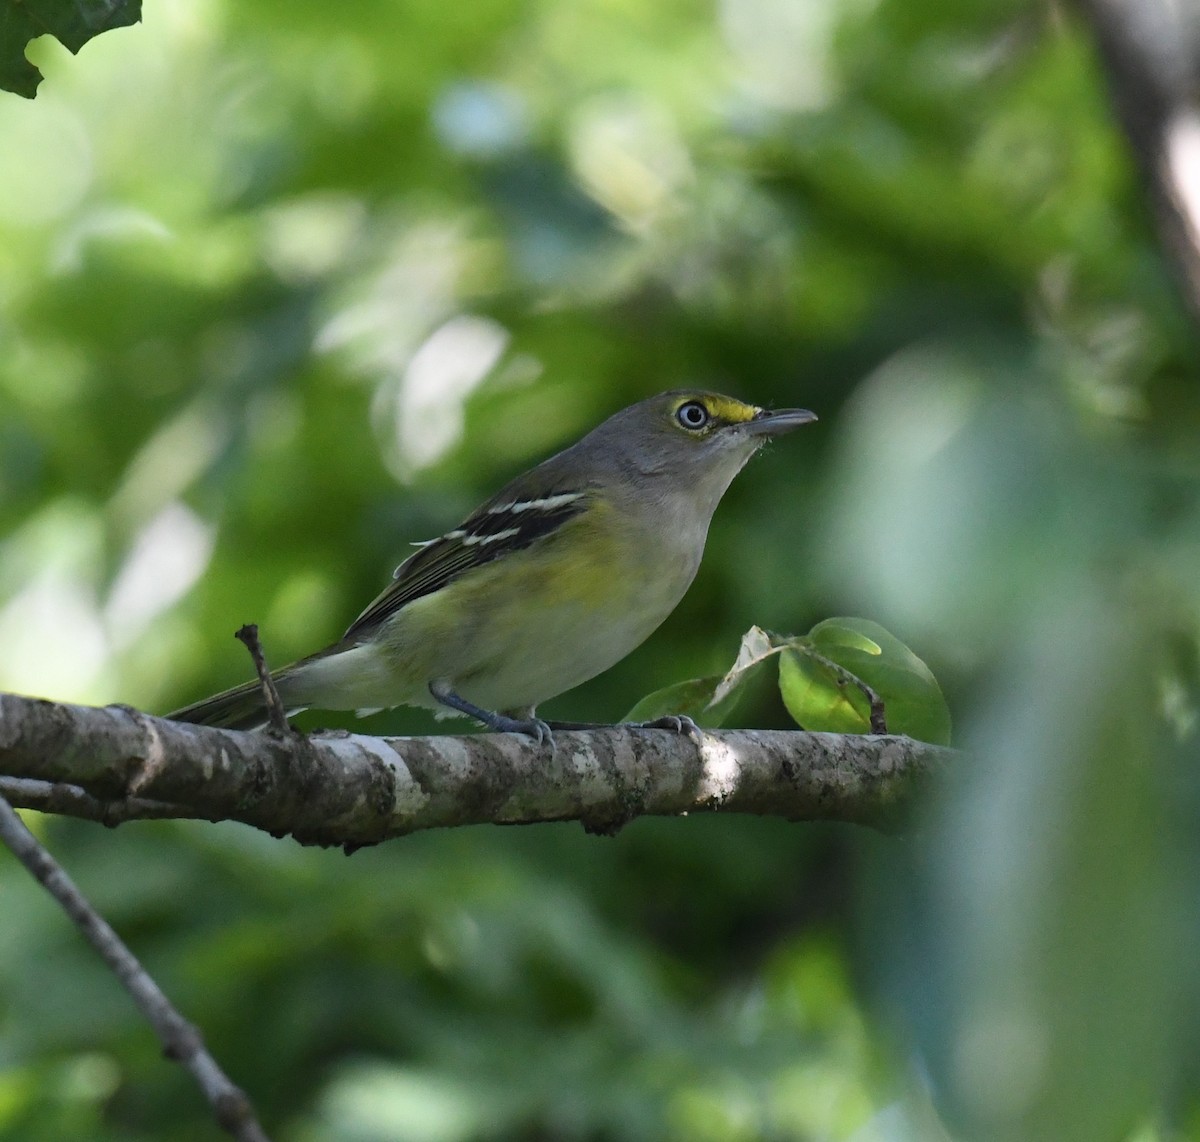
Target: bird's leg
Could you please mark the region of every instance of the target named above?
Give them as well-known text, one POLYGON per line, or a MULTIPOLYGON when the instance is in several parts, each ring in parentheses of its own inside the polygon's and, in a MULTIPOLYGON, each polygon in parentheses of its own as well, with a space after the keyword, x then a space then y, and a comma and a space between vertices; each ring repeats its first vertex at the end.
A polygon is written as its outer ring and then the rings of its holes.
POLYGON ((430 694, 441 704, 475 719, 496 732, 507 732, 522 733, 534 738, 540 745, 548 742, 553 750, 552 726, 535 716, 531 707, 527 712, 527 717, 516 718, 482 708, 458 695, 443 680, 429 683, 430 694))

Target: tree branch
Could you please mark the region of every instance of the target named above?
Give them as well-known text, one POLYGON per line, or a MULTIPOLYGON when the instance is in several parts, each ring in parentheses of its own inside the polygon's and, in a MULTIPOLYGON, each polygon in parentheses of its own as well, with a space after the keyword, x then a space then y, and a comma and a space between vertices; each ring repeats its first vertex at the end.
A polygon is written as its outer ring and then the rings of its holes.
POLYGON ((220 1126, 240 1142, 268 1142, 246 1095, 231 1082, 206 1048, 199 1031, 178 1012, 110 925, 98 914, 64 870, 31 833, 7 800, 0 796, 0 839, 55 899, 112 970, 152 1026, 163 1045, 165 1054, 185 1067, 197 1081, 220 1126))
POLYGON ((1107 74, 1114 106, 1134 152, 1148 196, 1156 212, 1163 249, 1172 262, 1194 316, 1200 319, 1200 15, 1194 5, 1166 0, 1076 0, 1091 24, 1107 74))
POLYGON ((144 817, 231 819, 306 843, 355 847, 428 828, 491 822, 509 824, 576 819, 593 831, 612 832, 636 816, 718 811, 780 816, 793 820, 839 820, 896 828, 920 787, 955 760, 955 751, 896 736, 861 736, 744 730, 706 732, 700 745, 681 733, 618 726, 556 733, 553 753, 517 733, 384 739, 334 731, 302 738, 240 732, 165 721, 125 707, 90 708, 0 693, 0 779, 13 804, 113 823, 144 817))

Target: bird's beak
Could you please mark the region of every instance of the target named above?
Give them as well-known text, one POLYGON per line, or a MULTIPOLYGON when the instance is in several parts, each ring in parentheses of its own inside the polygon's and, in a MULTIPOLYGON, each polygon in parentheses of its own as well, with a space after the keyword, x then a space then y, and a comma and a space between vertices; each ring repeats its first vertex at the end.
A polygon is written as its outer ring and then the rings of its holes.
POLYGON ((760 409, 753 419, 744 422, 739 426, 751 435, 760 436, 772 436, 782 434, 809 423, 817 421, 816 413, 803 409, 788 409, 774 410, 760 409))

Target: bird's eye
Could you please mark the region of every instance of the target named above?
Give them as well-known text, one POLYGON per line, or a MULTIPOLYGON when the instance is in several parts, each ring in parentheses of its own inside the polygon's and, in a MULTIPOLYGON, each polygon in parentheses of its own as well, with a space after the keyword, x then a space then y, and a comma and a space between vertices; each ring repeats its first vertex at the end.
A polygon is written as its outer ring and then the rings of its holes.
POLYGON ((710 415, 707 408, 701 403, 697 401, 690 401, 681 405, 676 412, 676 419, 683 428, 694 431, 704 428, 710 420, 710 415))

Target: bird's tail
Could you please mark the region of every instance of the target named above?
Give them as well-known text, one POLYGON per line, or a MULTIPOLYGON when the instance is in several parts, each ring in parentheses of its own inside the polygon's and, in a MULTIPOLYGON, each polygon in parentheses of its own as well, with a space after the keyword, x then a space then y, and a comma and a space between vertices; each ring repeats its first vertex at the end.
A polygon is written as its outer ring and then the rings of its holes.
MULTIPOLYGON (((240 730, 256 729, 268 723, 268 714, 261 684, 256 680, 227 690, 182 708, 165 716, 170 720, 240 730)), ((277 682, 284 672, 280 671, 275 677, 277 682)))
MULTIPOLYGON (((351 646, 339 643, 272 672, 271 677, 289 716, 311 707, 341 710, 383 707, 410 700, 403 691, 396 701, 386 701, 396 688, 393 678, 371 644, 351 646)), ((166 715, 171 720, 239 730, 253 729, 268 725, 269 717, 261 684, 253 681, 224 691, 166 715)), ((418 701, 430 701, 421 686, 418 701)))

